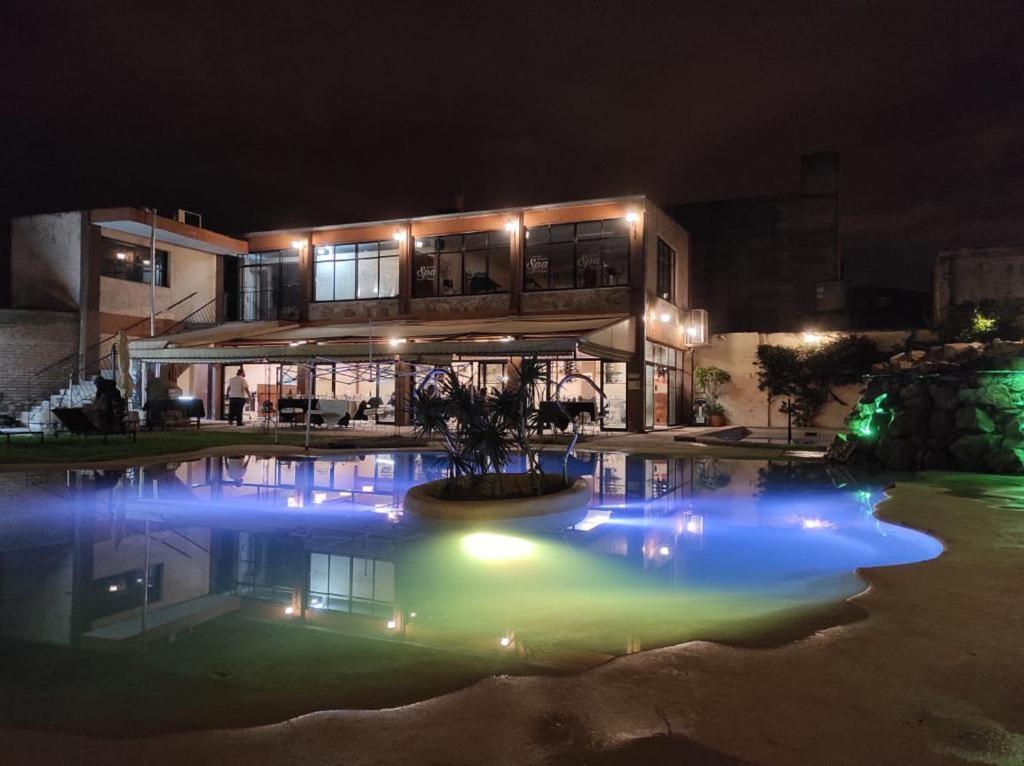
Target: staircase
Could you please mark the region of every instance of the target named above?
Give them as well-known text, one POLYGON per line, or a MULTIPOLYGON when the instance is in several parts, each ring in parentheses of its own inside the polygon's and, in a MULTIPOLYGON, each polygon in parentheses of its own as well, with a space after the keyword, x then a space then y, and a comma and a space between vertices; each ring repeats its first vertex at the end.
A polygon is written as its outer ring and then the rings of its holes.
MULTIPOLYGON (((62 389, 45 400, 38 402, 29 410, 22 411, 18 415, 18 419, 33 432, 44 432, 49 433, 64 430, 61 422, 50 410, 60 407, 79 407, 92 402, 95 398, 96 392, 95 383, 91 380, 87 380, 62 389)), ((105 370, 102 373, 104 377, 113 377, 113 372, 105 370)))

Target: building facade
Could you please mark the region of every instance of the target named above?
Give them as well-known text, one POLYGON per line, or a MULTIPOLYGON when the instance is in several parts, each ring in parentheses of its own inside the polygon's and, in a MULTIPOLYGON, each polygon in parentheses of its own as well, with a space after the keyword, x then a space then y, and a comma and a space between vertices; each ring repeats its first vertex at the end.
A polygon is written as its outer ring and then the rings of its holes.
POLYGON ((936 326, 942 325, 947 319, 950 307, 965 303, 978 304, 984 301, 994 301, 1019 300, 1024 294, 1024 247, 990 247, 938 252, 933 270, 932 319, 936 326))
POLYGON ((224 376, 244 365, 254 396, 250 411, 280 406, 282 399, 312 396, 324 402, 369 402, 379 421, 405 424, 410 390, 435 366, 451 366, 469 382, 487 390, 504 386, 523 357, 536 356, 546 364, 552 383, 540 398, 572 400, 604 430, 640 431, 685 422, 693 347, 706 340, 706 314, 692 310, 690 244, 687 232, 646 197, 629 197, 254 233, 235 239, 157 216, 155 268, 150 253, 150 213, 121 209, 16 219, 12 224, 12 259, 20 308, 78 311, 81 320, 79 358, 102 357, 111 334, 128 327, 133 358, 176 382, 183 395, 203 399, 208 416, 222 415, 224 376), (156 279, 158 325, 153 336, 148 321, 151 279, 156 279), (581 376, 586 376, 604 392, 603 401, 581 376))

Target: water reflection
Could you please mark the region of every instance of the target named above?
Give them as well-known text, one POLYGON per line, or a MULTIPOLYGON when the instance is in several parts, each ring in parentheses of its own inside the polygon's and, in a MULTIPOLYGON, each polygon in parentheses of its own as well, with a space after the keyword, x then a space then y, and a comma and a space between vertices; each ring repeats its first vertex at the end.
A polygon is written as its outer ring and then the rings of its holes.
POLYGON ((916 561, 938 555, 939 543, 919 533, 881 523, 870 512, 881 491, 810 464, 633 459, 619 454, 579 454, 569 468, 593 483, 593 501, 585 513, 474 528, 422 523, 402 512, 402 498, 409 485, 440 476, 445 469, 439 454, 399 453, 301 459, 218 457, 126 470, 28 474, 5 484, 0 542, 0 633, 7 638, 67 646, 114 648, 176 636, 233 611, 261 620, 293 620, 350 634, 387 637, 471 652, 511 652, 534 663, 563 667, 596 662, 607 656, 704 635, 721 635, 764 617, 846 596, 861 588, 851 573, 855 567, 916 561))

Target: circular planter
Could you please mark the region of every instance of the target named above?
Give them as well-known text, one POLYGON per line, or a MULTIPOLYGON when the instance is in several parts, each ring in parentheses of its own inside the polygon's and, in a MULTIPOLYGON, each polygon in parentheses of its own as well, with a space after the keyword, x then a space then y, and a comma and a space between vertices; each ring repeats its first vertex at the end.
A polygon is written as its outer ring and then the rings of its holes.
POLYGON ((427 519, 451 521, 478 521, 520 519, 581 510, 589 504, 591 497, 590 485, 582 478, 576 478, 568 488, 538 496, 504 499, 460 500, 449 500, 434 496, 448 480, 439 480, 411 487, 406 494, 404 502, 405 510, 427 519))

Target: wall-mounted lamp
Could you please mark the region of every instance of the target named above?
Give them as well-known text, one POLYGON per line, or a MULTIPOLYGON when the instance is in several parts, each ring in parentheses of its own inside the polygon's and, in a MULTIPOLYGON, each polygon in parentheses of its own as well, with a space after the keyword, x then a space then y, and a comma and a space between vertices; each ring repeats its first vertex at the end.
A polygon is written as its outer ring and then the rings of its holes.
POLYGON ((634 211, 628 211, 625 217, 628 223, 634 224, 638 221, 639 217, 638 213, 634 211))
POLYGON ((393 347, 403 344, 407 341, 403 338, 389 338, 389 344, 393 347))
POLYGON ((406 235, 405 231, 401 230, 396 230, 393 235, 393 240, 400 242, 404 241, 406 239, 406 235))
POLYGON ((293 249, 300 250, 304 247, 306 243, 302 240, 296 239, 291 242, 291 246, 293 249))
POLYGON ((516 221, 510 220, 504 224, 504 229, 508 232, 513 232, 517 227, 516 221))
POLYGON ((117 260, 119 260, 123 261, 127 259, 127 253, 121 252, 117 252, 116 255, 117 260))
POLYGON ((671 316, 670 314, 666 312, 667 313, 661 313, 659 318, 662 323, 667 323, 671 320, 671 316))

